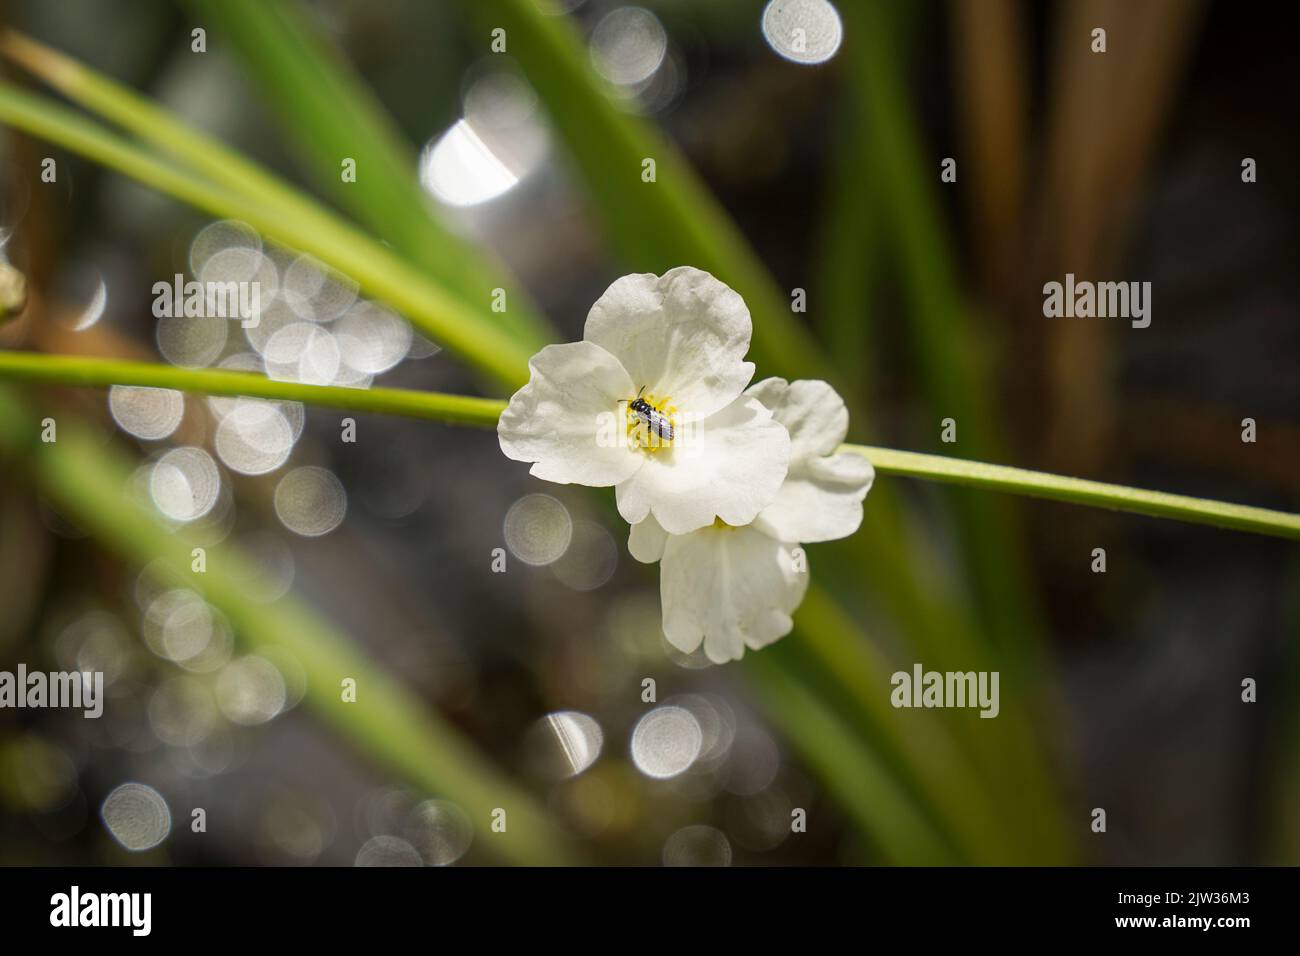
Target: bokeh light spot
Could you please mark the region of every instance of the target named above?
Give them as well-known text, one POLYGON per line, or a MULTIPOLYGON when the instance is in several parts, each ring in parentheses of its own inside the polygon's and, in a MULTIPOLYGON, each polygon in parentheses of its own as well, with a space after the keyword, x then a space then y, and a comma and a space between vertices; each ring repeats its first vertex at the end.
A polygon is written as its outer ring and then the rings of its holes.
POLYGON ((675 706, 661 706, 644 715, 634 728, 631 740, 631 756, 638 769, 647 776, 662 779, 674 777, 689 769, 699 755, 703 744, 702 731, 694 715, 686 708, 675 706))
POLYGON ((232 662, 223 668, 217 679, 216 694, 218 705, 227 718, 236 724, 253 725, 264 723, 272 719, 284 709, 287 697, 285 682, 280 672, 270 661, 255 655, 249 655, 232 662))
POLYGON ((179 522, 191 522, 209 513, 217 501, 221 486, 220 474, 215 463, 205 450, 194 447, 180 447, 168 451, 153 466, 149 474, 149 494, 156 507, 166 517, 179 522))
POLYGON ((639 7, 622 7, 609 12, 597 25, 590 39, 590 50, 593 66, 606 79, 620 87, 641 83, 650 78, 662 65, 667 49, 667 36, 658 18, 651 12, 639 7))
POLYGON ((555 498, 544 494, 531 494, 521 498, 512 505, 504 519, 503 532, 507 546, 515 557, 528 564, 538 566, 550 564, 565 554, 572 539, 573 523, 567 508, 555 498))
POLYGON ((422 867, 423 860, 418 850, 406 841, 392 836, 382 835, 371 838, 358 851, 354 865, 358 867, 422 867))
POLYGON ((703 825, 693 825, 682 828, 671 835, 665 842, 662 859, 665 866, 674 867, 690 866, 705 867, 723 867, 730 866, 732 858, 731 846, 726 836, 715 828, 703 825))
POLYGON ((468 851, 473 839, 473 827, 468 815, 458 806, 446 800, 427 800, 414 807, 410 812, 404 825, 404 835, 411 846, 416 849, 424 863, 430 866, 446 866, 455 863, 468 851))
POLYGON ((170 436, 180 424, 184 414, 185 405, 182 393, 169 389, 112 385, 109 392, 109 407, 113 418, 123 430, 143 440, 158 440, 170 436))
POLYGON ((763 11, 761 24, 763 35, 773 50, 786 59, 803 64, 816 64, 825 62, 835 55, 842 43, 843 27, 839 13, 829 0, 772 0, 763 11))
POLYGON ((304 537, 318 537, 333 531, 342 521, 347 511, 347 496, 342 484, 332 472, 318 466, 303 466, 291 470, 280 479, 274 494, 274 504, 277 515, 286 528, 304 537))
POLYGON ((120 785, 106 797, 101 807, 101 818, 115 840, 128 850, 136 852, 146 850, 158 845, 168 836, 171 828, 171 816, 166 802, 157 791, 146 785, 132 782, 120 785))

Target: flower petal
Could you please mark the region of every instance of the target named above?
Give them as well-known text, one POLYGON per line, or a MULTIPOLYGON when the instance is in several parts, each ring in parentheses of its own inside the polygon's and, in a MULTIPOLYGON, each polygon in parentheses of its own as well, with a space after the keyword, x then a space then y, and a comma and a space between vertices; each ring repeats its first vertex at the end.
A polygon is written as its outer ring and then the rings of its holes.
POLYGON ((711 415, 738 397, 755 372, 753 364, 743 360, 750 343, 752 328, 751 317, 742 297, 708 273, 690 267, 678 267, 659 277, 652 274, 627 275, 615 281, 592 307, 586 322, 584 338, 606 349, 623 363, 635 385, 634 392, 644 387, 689 414, 700 417, 711 415))
POLYGON ((642 521, 630 527, 628 546, 629 552, 635 559, 643 563, 655 563, 661 559, 669 536, 652 516, 648 516, 642 521))
POLYGON ((811 543, 847 537, 859 528, 863 515, 863 501, 874 480, 874 468, 868 460, 857 454, 847 452, 832 456, 807 459, 794 465, 773 501, 756 518, 754 526, 779 540, 811 543))
POLYGON ((628 446, 618 402, 632 394, 631 380, 618 360, 600 347, 588 342, 546 346, 530 360, 530 382, 514 394, 498 422, 498 437, 503 452, 511 459, 534 463, 530 473, 544 480, 593 486, 610 486, 630 478, 642 464, 644 455, 628 446))
POLYGON ((673 647, 690 654, 703 643, 706 656, 716 664, 741 658, 746 647, 757 650, 790 632, 793 625, 791 616, 803 598, 810 574, 795 568, 791 546, 777 541, 752 528, 723 528, 709 527, 688 535, 669 537, 661 564, 661 594, 664 634, 673 647))
POLYGON ((748 525, 776 495, 788 468, 789 440, 787 432, 756 399, 741 397, 718 413, 682 429, 672 445, 644 455, 645 463, 636 473, 615 487, 619 513, 631 524, 638 524, 652 513, 668 534, 684 534, 711 524, 716 517, 733 526, 748 525))
POLYGON ((832 454, 847 436, 849 417, 844 401, 828 383, 818 380, 799 380, 789 384, 782 378, 768 378, 748 388, 745 394, 758 398, 789 431, 792 444, 791 463, 812 457, 832 454))

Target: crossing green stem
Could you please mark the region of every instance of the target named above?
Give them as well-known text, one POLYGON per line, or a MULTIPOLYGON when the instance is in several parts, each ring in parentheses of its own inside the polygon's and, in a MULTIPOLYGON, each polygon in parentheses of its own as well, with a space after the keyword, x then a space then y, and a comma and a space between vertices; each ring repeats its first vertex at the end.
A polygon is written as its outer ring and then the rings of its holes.
POLYGON ((1191 522, 1274 536, 1300 539, 1300 515, 1261 508, 1057 475, 1013 467, 870 446, 844 445, 841 450, 866 456, 880 474, 919 478, 964 486, 1191 522))
POLYGON ((364 389, 336 386, 322 386, 270 379, 260 373, 206 368, 194 369, 149 362, 7 351, 0 351, 0 379, 78 386, 101 387, 120 385, 160 388, 218 396, 242 396, 285 401, 295 401, 358 412, 366 412, 436 420, 449 423, 494 427, 506 403, 498 400, 430 392, 379 387, 364 389))
MULTIPOLYGON (((498 400, 394 388, 359 389, 276 381, 255 373, 214 369, 191 369, 154 363, 76 356, 51 356, 0 350, 0 379, 80 386, 122 385, 165 388, 202 394, 288 400, 355 411, 397 415, 493 428, 506 404, 498 400)), ((878 447, 847 444, 841 450, 866 456, 880 474, 901 476, 1191 522, 1280 537, 1300 539, 1300 515, 1273 510, 1063 476, 1000 465, 878 447)))

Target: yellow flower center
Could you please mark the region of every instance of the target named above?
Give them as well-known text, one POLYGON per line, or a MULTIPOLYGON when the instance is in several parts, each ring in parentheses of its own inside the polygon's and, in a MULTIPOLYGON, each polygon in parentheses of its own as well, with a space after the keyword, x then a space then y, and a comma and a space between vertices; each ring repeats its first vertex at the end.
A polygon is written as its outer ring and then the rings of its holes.
MULTIPOLYGON (((626 425, 629 442, 652 454, 672 445, 674 438, 665 436, 632 407, 632 400, 625 400, 622 404, 626 413, 626 425)), ((671 402, 671 396, 660 397, 649 391, 644 391, 637 397, 648 405, 667 422, 675 436, 679 411, 671 402)))

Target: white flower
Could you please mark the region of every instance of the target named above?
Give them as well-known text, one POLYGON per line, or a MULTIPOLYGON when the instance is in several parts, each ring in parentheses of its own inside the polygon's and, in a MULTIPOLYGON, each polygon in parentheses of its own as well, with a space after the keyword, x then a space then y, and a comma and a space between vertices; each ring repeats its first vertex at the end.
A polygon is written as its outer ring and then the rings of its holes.
POLYGON ((658 277, 650 274, 628 275, 614 282, 589 311, 582 342, 548 346, 530 360, 530 382, 513 396, 497 425, 501 449, 511 459, 534 463, 530 473, 546 481, 615 487, 619 511, 632 525, 651 517, 670 533, 683 534, 711 524, 717 517, 731 525, 747 525, 775 496, 788 470, 790 436, 758 398, 741 393, 753 376, 754 364, 744 361, 753 326, 742 297, 707 273, 683 266, 658 277), (638 398, 643 399, 659 426, 630 408, 638 398))
POLYGON ((715 664, 741 658, 746 646, 756 650, 787 634, 793 627, 791 616, 803 598, 809 580, 805 565, 796 565, 792 545, 770 537, 753 525, 738 527, 718 523, 684 535, 670 535, 651 517, 631 528, 628 550, 641 562, 661 561, 660 582, 663 633, 671 644, 684 653, 692 653, 703 643, 705 654, 715 664))
POLYGON ((642 562, 661 561, 661 594, 664 635, 675 648, 690 654, 702 644, 707 657, 716 664, 741 658, 746 647, 757 650, 790 632, 793 626, 791 616, 802 600, 808 584, 807 562, 797 545, 844 537, 856 531, 862 521, 862 504, 875 476, 870 462, 855 453, 835 453, 847 434, 848 412, 840 396, 825 382, 768 379, 753 386, 745 394, 758 398, 789 431, 792 445, 788 474, 776 496, 746 528, 717 523, 685 535, 670 534, 651 517, 631 528, 628 551, 642 562))
POLYGON ((864 499, 874 479, 874 468, 867 459, 853 452, 836 453, 848 433, 848 411, 841 397, 825 381, 805 380, 789 383, 779 378, 768 378, 752 386, 745 394, 757 398, 789 432, 791 445, 788 473, 774 500, 761 511, 754 523, 767 534, 782 541, 813 543, 838 539, 853 534, 861 524, 864 499))

